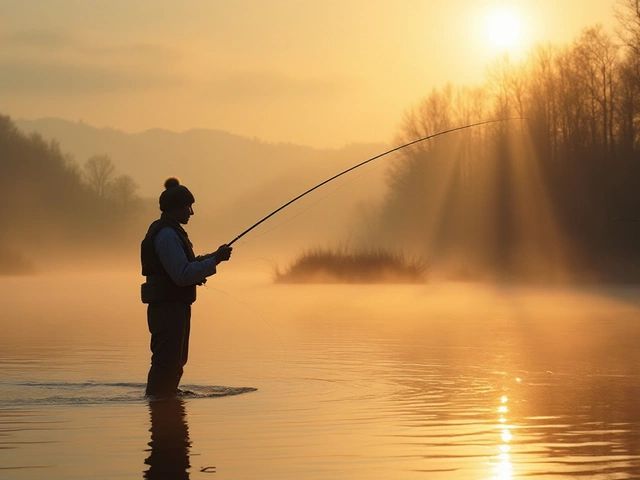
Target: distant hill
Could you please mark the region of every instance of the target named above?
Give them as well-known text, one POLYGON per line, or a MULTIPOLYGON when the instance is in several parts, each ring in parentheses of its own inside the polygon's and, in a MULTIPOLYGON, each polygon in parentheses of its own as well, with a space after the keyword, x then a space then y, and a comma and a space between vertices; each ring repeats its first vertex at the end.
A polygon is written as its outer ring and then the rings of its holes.
MULTIPOLYGON (((93 154, 105 154, 110 156, 120 173, 131 175, 140 186, 139 195, 157 199, 166 176, 177 175, 196 195, 195 209, 198 221, 193 222, 196 229, 202 228, 204 221, 216 223, 216 237, 234 235, 294 196, 340 171, 388 149, 387 144, 352 144, 339 149, 320 149, 290 144, 272 144, 215 130, 194 129, 179 133, 160 129, 131 134, 109 128, 97 128, 81 122, 75 122, 54 118, 45 118, 36 120, 14 119, 17 128, 27 133, 37 131, 46 139, 57 139, 62 151, 71 154, 80 166, 93 154)), ((348 188, 342 188, 323 203, 321 215, 317 212, 290 228, 312 235, 319 230, 328 229, 344 223, 353 210, 362 202, 375 197, 379 198, 383 189, 383 168, 379 168, 350 184, 348 188)), ((307 207, 345 182, 341 179, 325 187, 306 203, 307 207)), ((345 181, 353 180, 361 171, 345 177, 345 181)), ((298 208, 306 208, 303 202, 298 208)))
POLYGON ((133 244, 132 239, 137 239, 142 215, 139 198, 132 195, 121 197, 117 200, 111 195, 102 195, 88 186, 77 166, 59 146, 58 142, 48 141, 36 133, 28 135, 18 129, 8 116, 0 115, 0 204, 5 213, 0 234, 0 274, 31 273, 43 267, 50 267, 52 262, 63 263, 70 258, 80 258, 84 252, 94 256, 97 251, 112 250, 133 244))
POLYGON ((210 189, 213 182, 219 189, 220 194, 249 189, 263 182, 291 171, 310 169, 321 169, 323 164, 339 164, 342 160, 355 162, 364 156, 381 151, 387 146, 383 143, 350 145, 341 149, 323 150, 291 144, 271 144, 217 130, 193 129, 179 133, 160 129, 154 129, 132 134, 109 128, 97 128, 81 122, 75 122, 54 118, 45 118, 36 120, 13 119, 16 126, 27 133, 37 131, 45 138, 56 138, 60 143, 62 150, 72 154, 80 165, 93 154, 106 154, 111 156, 119 171, 131 175, 141 186, 140 194, 144 196, 157 196, 165 177, 172 174, 180 176, 186 184, 210 189))

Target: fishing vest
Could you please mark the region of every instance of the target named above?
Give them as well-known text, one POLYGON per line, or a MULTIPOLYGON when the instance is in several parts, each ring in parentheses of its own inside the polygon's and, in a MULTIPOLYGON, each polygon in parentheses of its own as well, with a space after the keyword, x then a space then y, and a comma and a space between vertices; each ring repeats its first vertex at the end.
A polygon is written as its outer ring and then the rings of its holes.
POLYGON ((142 275, 146 276, 146 282, 141 285, 141 297, 143 304, 155 303, 178 302, 192 304, 196 299, 196 285, 178 286, 171 278, 165 269, 155 249, 155 237, 162 229, 168 227, 173 229, 178 236, 188 261, 191 262, 195 260, 195 256, 192 245, 185 230, 174 220, 163 215, 151 224, 145 237, 141 243, 141 255, 142 275))

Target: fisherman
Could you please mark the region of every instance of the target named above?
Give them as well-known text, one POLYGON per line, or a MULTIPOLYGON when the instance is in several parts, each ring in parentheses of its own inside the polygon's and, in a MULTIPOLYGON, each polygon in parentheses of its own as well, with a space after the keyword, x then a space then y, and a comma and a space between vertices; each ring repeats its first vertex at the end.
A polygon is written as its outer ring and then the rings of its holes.
POLYGON ((142 274, 147 277, 141 288, 142 303, 148 304, 147 317, 151 339, 150 346, 152 354, 146 389, 146 396, 164 397, 184 394, 178 387, 184 367, 187 362, 190 327, 191 305, 196 299, 196 286, 206 283, 206 278, 216 273, 216 267, 220 262, 229 260, 233 247, 223 244, 213 253, 200 256, 195 255, 187 233, 181 225, 186 225, 194 212, 192 206, 196 200, 188 188, 172 177, 165 181, 165 189, 158 200, 162 216, 151 224, 141 244, 142 274))

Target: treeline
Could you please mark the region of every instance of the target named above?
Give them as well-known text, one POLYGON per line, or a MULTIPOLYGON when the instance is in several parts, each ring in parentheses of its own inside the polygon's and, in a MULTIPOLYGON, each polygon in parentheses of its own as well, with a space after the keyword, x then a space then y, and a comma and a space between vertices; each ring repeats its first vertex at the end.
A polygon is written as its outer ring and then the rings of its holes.
POLYGON ((88 159, 82 166, 69 156, 63 153, 56 141, 46 141, 38 134, 26 135, 17 129, 9 117, 0 115, 0 210, 3 219, 0 231, 0 271, 15 270, 26 266, 30 257, 48 258, 53 262, 55 257, 72 258, 75 252, 98 247, 115 246, 130 233, 133 222, 142 202, 136 194, 137 186, 130 176, 118 175, 110 158, 99 154, 88 159))
POLYGON ((412 148, 391 169, 388 180, 389 192, 377 224, 376 238, 382 238, 384 243, 407 243, 427 256, 448 265, 450 273, 462 277, 504 276, 543 279, 604 279, 609 281, 640 280, 640 16, 633 0, 619 2, 619 29, 616 38, 598 26, 587 28, 570 46, 538 46, 521 64, 502 58, 488 69, 486 84, 478 88, 447 86, 432 91, 418 106, 408 112, 398 135, 398 144, 453 127, 490 119, 524 117, 464 131, 412 148))

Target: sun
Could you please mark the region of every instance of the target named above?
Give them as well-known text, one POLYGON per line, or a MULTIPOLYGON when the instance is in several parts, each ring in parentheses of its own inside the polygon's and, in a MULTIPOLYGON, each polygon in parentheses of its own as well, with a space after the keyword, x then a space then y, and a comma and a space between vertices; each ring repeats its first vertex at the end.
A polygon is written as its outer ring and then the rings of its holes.
POLYGON ((510 51, 517 50, 520 46, 522 39, 522 31, 523 27, 521 19, 517 12, 502 9, 493 11, 487 15, 485 25, 488 38, 490 45, 495 48, 502 51, 510 51))

